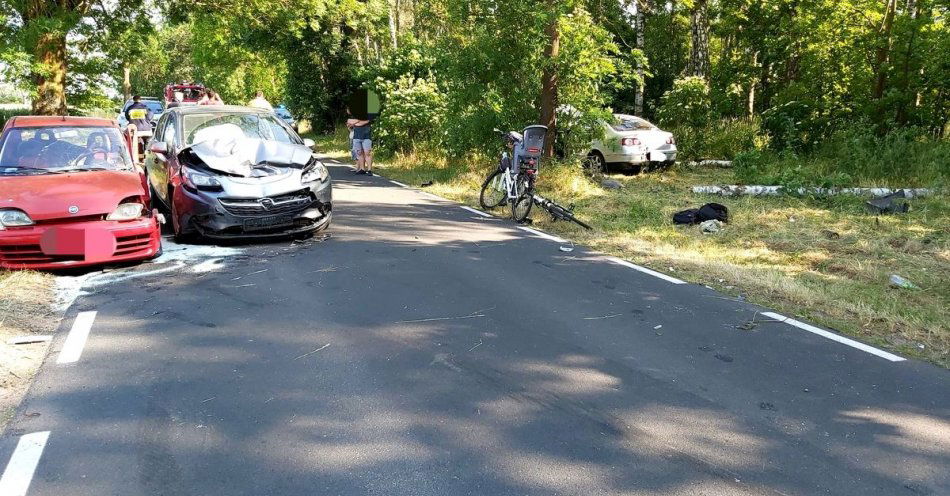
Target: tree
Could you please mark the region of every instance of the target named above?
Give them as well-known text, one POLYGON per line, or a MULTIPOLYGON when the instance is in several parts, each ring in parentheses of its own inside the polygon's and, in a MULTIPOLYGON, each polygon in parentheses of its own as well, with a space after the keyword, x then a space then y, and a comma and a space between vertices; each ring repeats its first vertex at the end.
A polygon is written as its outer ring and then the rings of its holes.
POLYGON ((707 0, 694 0, 693 6, 691 12, 691 47, 689 63, 686 70, 688 76, 696 76, 705 79, 709 78, 710 59, 709 50, 709 25, 707 0))
POLYGON ((556 112, 558 105, 558 73, 555 61, 559 55, 560 49, 560 10, 557 0, 548 0, 548 17, 545 29, 546 43, 543 56, 545 61, 543 69, 540 105, 540 123, 547 127, 547 134, 545 139, 544 156, 550 157, 554 155, 554 141, 556 134, 557 119, 556 112))

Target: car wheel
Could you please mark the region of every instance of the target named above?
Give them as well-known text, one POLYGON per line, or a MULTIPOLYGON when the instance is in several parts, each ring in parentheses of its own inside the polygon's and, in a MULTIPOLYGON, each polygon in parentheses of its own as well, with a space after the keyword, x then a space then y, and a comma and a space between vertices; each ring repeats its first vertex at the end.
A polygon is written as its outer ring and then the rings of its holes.
POLYGON ((585 166, 592 171, 607 173, 607 165, 603 156, 599 152, 595 151, 587 155, 585 163, 585 166))
POLYGON ((193 242, 197 240, 196 233, 184 231, 180 223, 180 215, 175 206, 174 197, 174 189, 170 188, 169 189, 168 199, 171 204, 171 213, 173 236, 174 241, 179 244, 184 244, 193 242))

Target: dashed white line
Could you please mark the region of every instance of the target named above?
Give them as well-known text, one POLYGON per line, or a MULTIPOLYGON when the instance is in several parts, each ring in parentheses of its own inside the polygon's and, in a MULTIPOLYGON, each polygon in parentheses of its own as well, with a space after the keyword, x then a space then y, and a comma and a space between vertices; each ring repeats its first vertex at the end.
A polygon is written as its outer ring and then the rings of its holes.
POLYGON ((667 281, 676 284, 686 284, 686 282, 677 278, 658 272, 642 266, 637 265, 625 260, 615 257, 607 257, 608 260, 612 262, 644 273, 667 281))
POLYGON ((774 312, 763 312, 761 315, 786 323, 804 330, 824 337, 880 357, 893 362, 905 361, 905 358, 895 355, 862 343, 819 328, 815 326, 796 320, 774 312))
POLYGON ((536 236, 556 242, 561 243, 570 243, 569 241, 562 238, 545 233, 528 227, 518 226, 518 230, 519 229, 532 234, 536 236))
POLYGON ((25 496, 32 481, 33 475, 41 457, 49 436, 49 430, 25 435, 21 437, 13 454, 0 478, 0 494, 7 496, 25 496))
POLYGON ((60 364, 72 363, 78 361, 82 353, 86 341, 97 313, 96 311, 86 311, 78 314, 59 354, 57 361, 60 364))
POLYGON ((483 217, 491 218, 493 217, 492 215, 470 207, 466 206, 461 206, 461 208, 468 211, 483 217))

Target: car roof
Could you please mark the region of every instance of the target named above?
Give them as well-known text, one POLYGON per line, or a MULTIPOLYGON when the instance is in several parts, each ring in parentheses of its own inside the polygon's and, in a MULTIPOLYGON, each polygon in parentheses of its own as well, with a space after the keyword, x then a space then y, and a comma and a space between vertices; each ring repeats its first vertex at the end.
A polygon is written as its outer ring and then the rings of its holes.
POLYGON ((13 128, 36 127, 117 127, 116 122, 112 119, 92 117, 62 116, 16 116, 11 119, 12 123, 8 127, 13 128))
POLYGON ((215 113, 226 114, 244 113, 251 114, 272 114, 270 110, 234 105, 219 105, 215 106, 205 105, 192 105, 188 106, 182 106, 170 108, 165 112, 177 113, 182 115, 215 113))

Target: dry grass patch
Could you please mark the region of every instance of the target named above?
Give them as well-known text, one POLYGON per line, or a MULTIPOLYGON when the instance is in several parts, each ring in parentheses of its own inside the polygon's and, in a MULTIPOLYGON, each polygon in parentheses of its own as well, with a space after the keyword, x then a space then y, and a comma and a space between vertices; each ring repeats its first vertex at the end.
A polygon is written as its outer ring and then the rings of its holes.
POLYGON ((57 324, 57 317, 53 311, 51 304, 54 300, 53 277, 48 274, 26 271, 0 271, 0 353, 0 432, 9 421, 44 357, 49 344, 48 342, 22 345, 12 345, 7 342, 14 337, 33 334, 52 334, 57 324))
MULTIPOLYGON (((744 293, 749 300, 823 324, 876 345, 950 367, 950 206, 947 196, 911 199, 912 211, 905 215, 877 216, 867 214, 861 198, 846 196, 819 198, 775 197, 719 197, 691 193, 691 185, 733 183, 731 171, 718 169, 684 169, 630 176, 619 174, 609 176, 625 185, 621 191, 605 190, 574 166, 554 165, 542 169, 539 187, 541 194, 563 204, 576 203, 576 213, 596 228, 590 233, 572 224, 552 221, 542 210, 531 213, 536 226, 583 244, 731 294, 744 293), (730 210, 731 222, 718 234, 702 234, 697 227, 678 227, 671 224, 673 212, 712 201, 725 204, 730 210), (889 288, 889 275, 899 274, 921 287, 918 291, 889 288)), ((476 207, 480 184, 492 166, 492 159, 476 157, 450 164, 444 157, 419 153, 392 157, 379 167, 383 174, 414 187, 432 181, 428 191, 476 207)))

